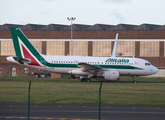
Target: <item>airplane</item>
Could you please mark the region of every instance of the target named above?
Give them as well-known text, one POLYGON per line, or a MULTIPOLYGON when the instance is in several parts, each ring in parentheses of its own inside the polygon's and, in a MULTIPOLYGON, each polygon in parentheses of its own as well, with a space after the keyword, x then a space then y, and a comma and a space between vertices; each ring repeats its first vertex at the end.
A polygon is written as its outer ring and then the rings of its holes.
POLYGON ((18 27, 13 27, 11 28, 10 29, 11 33, 15 50, 16 56, 11 56, 6 58, 7 60, 8 61, 25 66, 33 68, 40 70, 49 72, 62 74, 75 75, 80 76, 80 82, 83 81, 91 82, 91 77, 98 78, 96 79, 102 78, 102 80, 111 81, 118 81, 120 78, 120 76, 131 76, 134 78, 133 83, 137 83, 136 78, 138 76, 143 76, 150 75, 154 74, 158 72, 158 69, 149 62, 146 60, 138 58, 116 57, 117 44, 118 38, 118 34, 116 34, 115 42, 114 45, 111 57, 107 57, 81 56, 60 56, 44 55, 38 52, 28 39, 18 27))

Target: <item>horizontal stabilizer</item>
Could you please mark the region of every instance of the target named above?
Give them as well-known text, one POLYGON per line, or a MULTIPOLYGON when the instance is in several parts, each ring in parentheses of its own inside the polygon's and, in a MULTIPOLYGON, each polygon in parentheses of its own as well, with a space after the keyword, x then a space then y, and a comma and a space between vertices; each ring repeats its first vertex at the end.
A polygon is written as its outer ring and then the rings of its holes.
POLYGON ((30 59, 26 59, 18 57, 13 57, 15 61, 21 62, 24 63, 31 63, 31 60, 30 59))

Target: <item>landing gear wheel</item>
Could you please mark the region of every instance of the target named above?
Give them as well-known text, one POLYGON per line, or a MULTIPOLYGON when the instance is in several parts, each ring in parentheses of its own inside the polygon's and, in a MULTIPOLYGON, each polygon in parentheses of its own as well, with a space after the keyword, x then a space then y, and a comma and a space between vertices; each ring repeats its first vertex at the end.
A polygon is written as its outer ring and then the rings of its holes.
POLYGON ((134 84, 138 83, 136 82, 138 81, 133 81, 134 84))
POLYGON ((85 81, 84 77, 83 79, 80 79, 79 82, 84 82, 85 81))
POLYGON ((80 82, 91 82, 91 79, 89 78, 83 78, 78 81, 80 82))
POLYGON ((91 79, 89 78, 86 79, 87 82, 91 82, 91 79))
POLYGON ((133 83, 136 84, 137 83, 136 78, 136 76, 133 76, 134 80, 133 83))

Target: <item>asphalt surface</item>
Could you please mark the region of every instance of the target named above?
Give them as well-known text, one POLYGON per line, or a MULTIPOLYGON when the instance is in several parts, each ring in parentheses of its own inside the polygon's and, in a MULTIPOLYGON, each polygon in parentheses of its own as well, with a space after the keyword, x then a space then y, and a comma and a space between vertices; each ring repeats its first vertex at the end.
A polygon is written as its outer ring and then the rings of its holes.
MULTIPOLYGON (((44 103, 31 103, 30 108, 30 120, 98 120, 99 114, 99 105, 97 104, 64 104, 44 103)), ((101 105, 101 119, 104 120, 165 120, 165 106, 161 105, 101 105)), ((28 104, 26 103, 0 103, 0 120, 16 120, 20 119, 21 120, 27 120, 28 116, 28 104)))

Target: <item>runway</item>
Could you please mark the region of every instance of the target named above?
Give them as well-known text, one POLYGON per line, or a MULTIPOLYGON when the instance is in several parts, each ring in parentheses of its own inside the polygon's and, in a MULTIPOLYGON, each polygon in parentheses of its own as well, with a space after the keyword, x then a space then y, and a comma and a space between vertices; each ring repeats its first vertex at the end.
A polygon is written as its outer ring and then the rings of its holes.
MULTIPOLYGON (((38 120, 89 120, 98 120, 99 112, 98 114, 99 107, 98 109, 98 104, 66 104, 46 103, 31 103, 30 108, 30 119, 33 120, 33 119, 38 120)), ((163 105, 112 105, 107 105, 103 104, 105 105, 101 105, 101 119, 104 120, 154 120, 165 120, 165 106, 163 105)), ((0 103, 0 120, 16 120, 20 119, 23 120, 27 119, 28 115, 28 104, 26 103, 0 103)))

